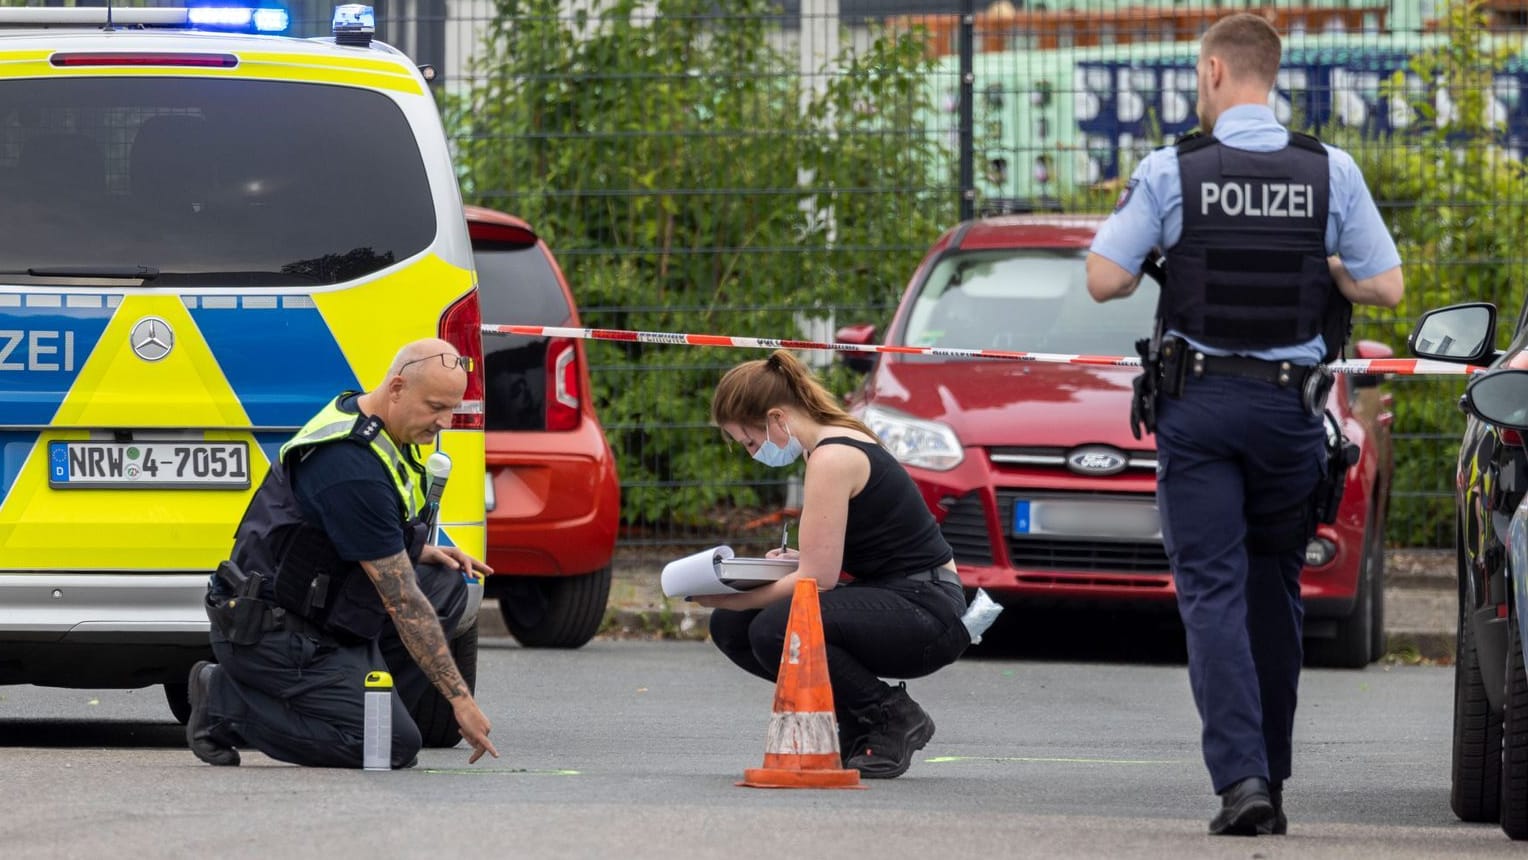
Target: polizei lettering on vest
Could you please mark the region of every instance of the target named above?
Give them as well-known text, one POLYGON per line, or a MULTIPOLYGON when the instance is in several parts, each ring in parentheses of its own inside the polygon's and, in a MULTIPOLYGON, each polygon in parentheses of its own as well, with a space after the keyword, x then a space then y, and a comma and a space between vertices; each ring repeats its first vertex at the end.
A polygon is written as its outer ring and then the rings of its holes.
POLYGON ((1288 183, 1265 183, 1261 184, 1228 182, 1222 183, 1204 182, 1200 185, 1201 215, 1210 216, 1212 205, 1218 207, 1220 214, 1232 217, 1249 216, 1253 217, 1306 218, 1313 216, 1313 194, 1311 185, 1288 183))

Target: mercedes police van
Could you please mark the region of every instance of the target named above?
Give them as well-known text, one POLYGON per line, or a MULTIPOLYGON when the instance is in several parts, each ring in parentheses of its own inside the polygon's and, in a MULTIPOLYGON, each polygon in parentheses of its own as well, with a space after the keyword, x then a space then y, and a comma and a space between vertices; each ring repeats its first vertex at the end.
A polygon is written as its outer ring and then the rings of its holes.
MULTIPOLYGON (((442 505, 440 538, 481 559, 484 548, 481 322, 469 239, 438 110, 420 69, 397 50, 374 41, 370 8, 341 6, 332 38, 302 39, 260 33, 287 28, 281 9, 0 8, 0 656, 0 684, 127 688, 163 684, 172 710, 184 722, 188 667, 210 654, 203 600, 208 575, 229 553, 236 524, 284 441, 335 394, 377 385, 402 343, 438 335, 475 360, 464 402, 438 443, 455 463, 442 505)), ((476 627, 465 625, 455 640, 465 675, 475 674, 476 627)))

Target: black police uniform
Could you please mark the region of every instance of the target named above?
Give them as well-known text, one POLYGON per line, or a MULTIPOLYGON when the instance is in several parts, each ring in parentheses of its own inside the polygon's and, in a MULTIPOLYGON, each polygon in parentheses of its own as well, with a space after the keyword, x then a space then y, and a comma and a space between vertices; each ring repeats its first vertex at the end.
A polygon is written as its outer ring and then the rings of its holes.
MULTIPOLYGON (((376 417, 359 414, 355 393, 345 393, 329 405, 287 444, 254 497, 237 530, 231 562, 211 580, 207 599, 213 650, 219 664, 208 690, 206 734, 221 746, 255 748, 278 760, 309 766, 360 767, 363 759, 364 677, 373 670, 390 670, 396 686, 392 701, 392 767, 409 766, 423 743, 410 712, 431 686, 402 644, 373 583, 357 561, 381 558, 404 548, 416 564, 426 540, 422 509, 424 471, 410 447, 394 447, 376 417), (255 583, 230 581, 239 577, 261 576, 255 583)), ((449 632, 458 624, 468 600, 461 573, 437 565, 417 566, 419 584, 449 632)))

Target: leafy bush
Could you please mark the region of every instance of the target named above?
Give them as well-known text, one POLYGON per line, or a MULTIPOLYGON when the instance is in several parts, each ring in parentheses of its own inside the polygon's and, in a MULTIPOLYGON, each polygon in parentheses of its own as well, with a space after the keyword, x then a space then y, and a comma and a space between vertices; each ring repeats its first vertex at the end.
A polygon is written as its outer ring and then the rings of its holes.
MULTIPOLYGON (((928 107, 922 83, 930 67, 916 33, 878 38, 865 51, 832 57, 825 85, 805 88, 793 57, 789 62, 769 40, 779 14, 764 0, 736 0, 719 6, 710 0, 617 0, 594 18, 583 12, 561 18, 559 0, 497 0, 468 93, 445 104, 445 120, 455 142, 464 197, 525 216, 555 249, 578 298, 586 325, 608 328, 799 338, 806 323, 829 324, 838 309, 889 309, 928 242, 955 217, 954 195, 927 187, 926 164, 941 156, 937 136, 909 131, 928 107)), ((778 476, 762 482, 760 468, 724 445, 707 423, 709 394, 724 367, 762 352, 591 341, 598 409, 619 460, 626 522, 700 524, 719 503, 751 504, 782 489, 778 476)))

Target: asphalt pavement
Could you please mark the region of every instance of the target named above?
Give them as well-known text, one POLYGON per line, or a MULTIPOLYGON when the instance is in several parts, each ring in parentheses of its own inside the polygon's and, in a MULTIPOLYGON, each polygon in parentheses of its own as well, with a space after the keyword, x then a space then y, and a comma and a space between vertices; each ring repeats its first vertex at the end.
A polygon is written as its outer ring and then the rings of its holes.
POLYGON ((466 748, 422 751, 416 769, 390 773, 288 767, 249 750, 239 768, 212 768, 193 758, 158 689, 111 691, 0 687, 1 855, 9 860, 136 857, 236 860, 272 857, 381 860, 412 857, 659 860, 875 857, 879 860, 1134 858, 1170 860, 1522 857, 1496 826, 1459 823, 1448 806, 1452 669, 1442 665, 1373 665, 1363 670, 1311 670, 1302 677, 1294 778, 1286 787, 1289 836, 1226 840, 1204 834, 1215 803, 1199 752, 1199 726, 1182 666, 1159 662, 1128 641, 1095 658, 1073 650, 1048 658, 969 658, 907 686, 937 721, 937 732, 905 776, 852 791, 760 791, 734 786, 744 770, 762 764, 774 687, 744 674, 704 642, 598 640, 578 650, 520 648, 505 637, 482 640, 477 691, 502 757, 468 765, 466 748))
MULTIPOLYGON (((1385 615, 1389 656, 1402 660, 1451 660, 1454 655, 1457 611, 1455 563, 1453 549, 1390 549, 1386 556, 1385 615)), ((617 555, 603 637, 620 638, 706 639, 708 610, 682 600, 664 597, 658 584, 662 563, 635 553, 617 555)), ((493 601, 487 601, 483 617, 483 636, 508 635, 493 601)), ((1121 623, 1131 627, 1160 627, 1162 619, 1125 617, 1121 623)), ((1003 617, 993 632, 1002 635, 1004 623, 1012 627, 1012 618, 1003 617)), ((1073 625, 1062 622, 1062 634, 1073 625)))

